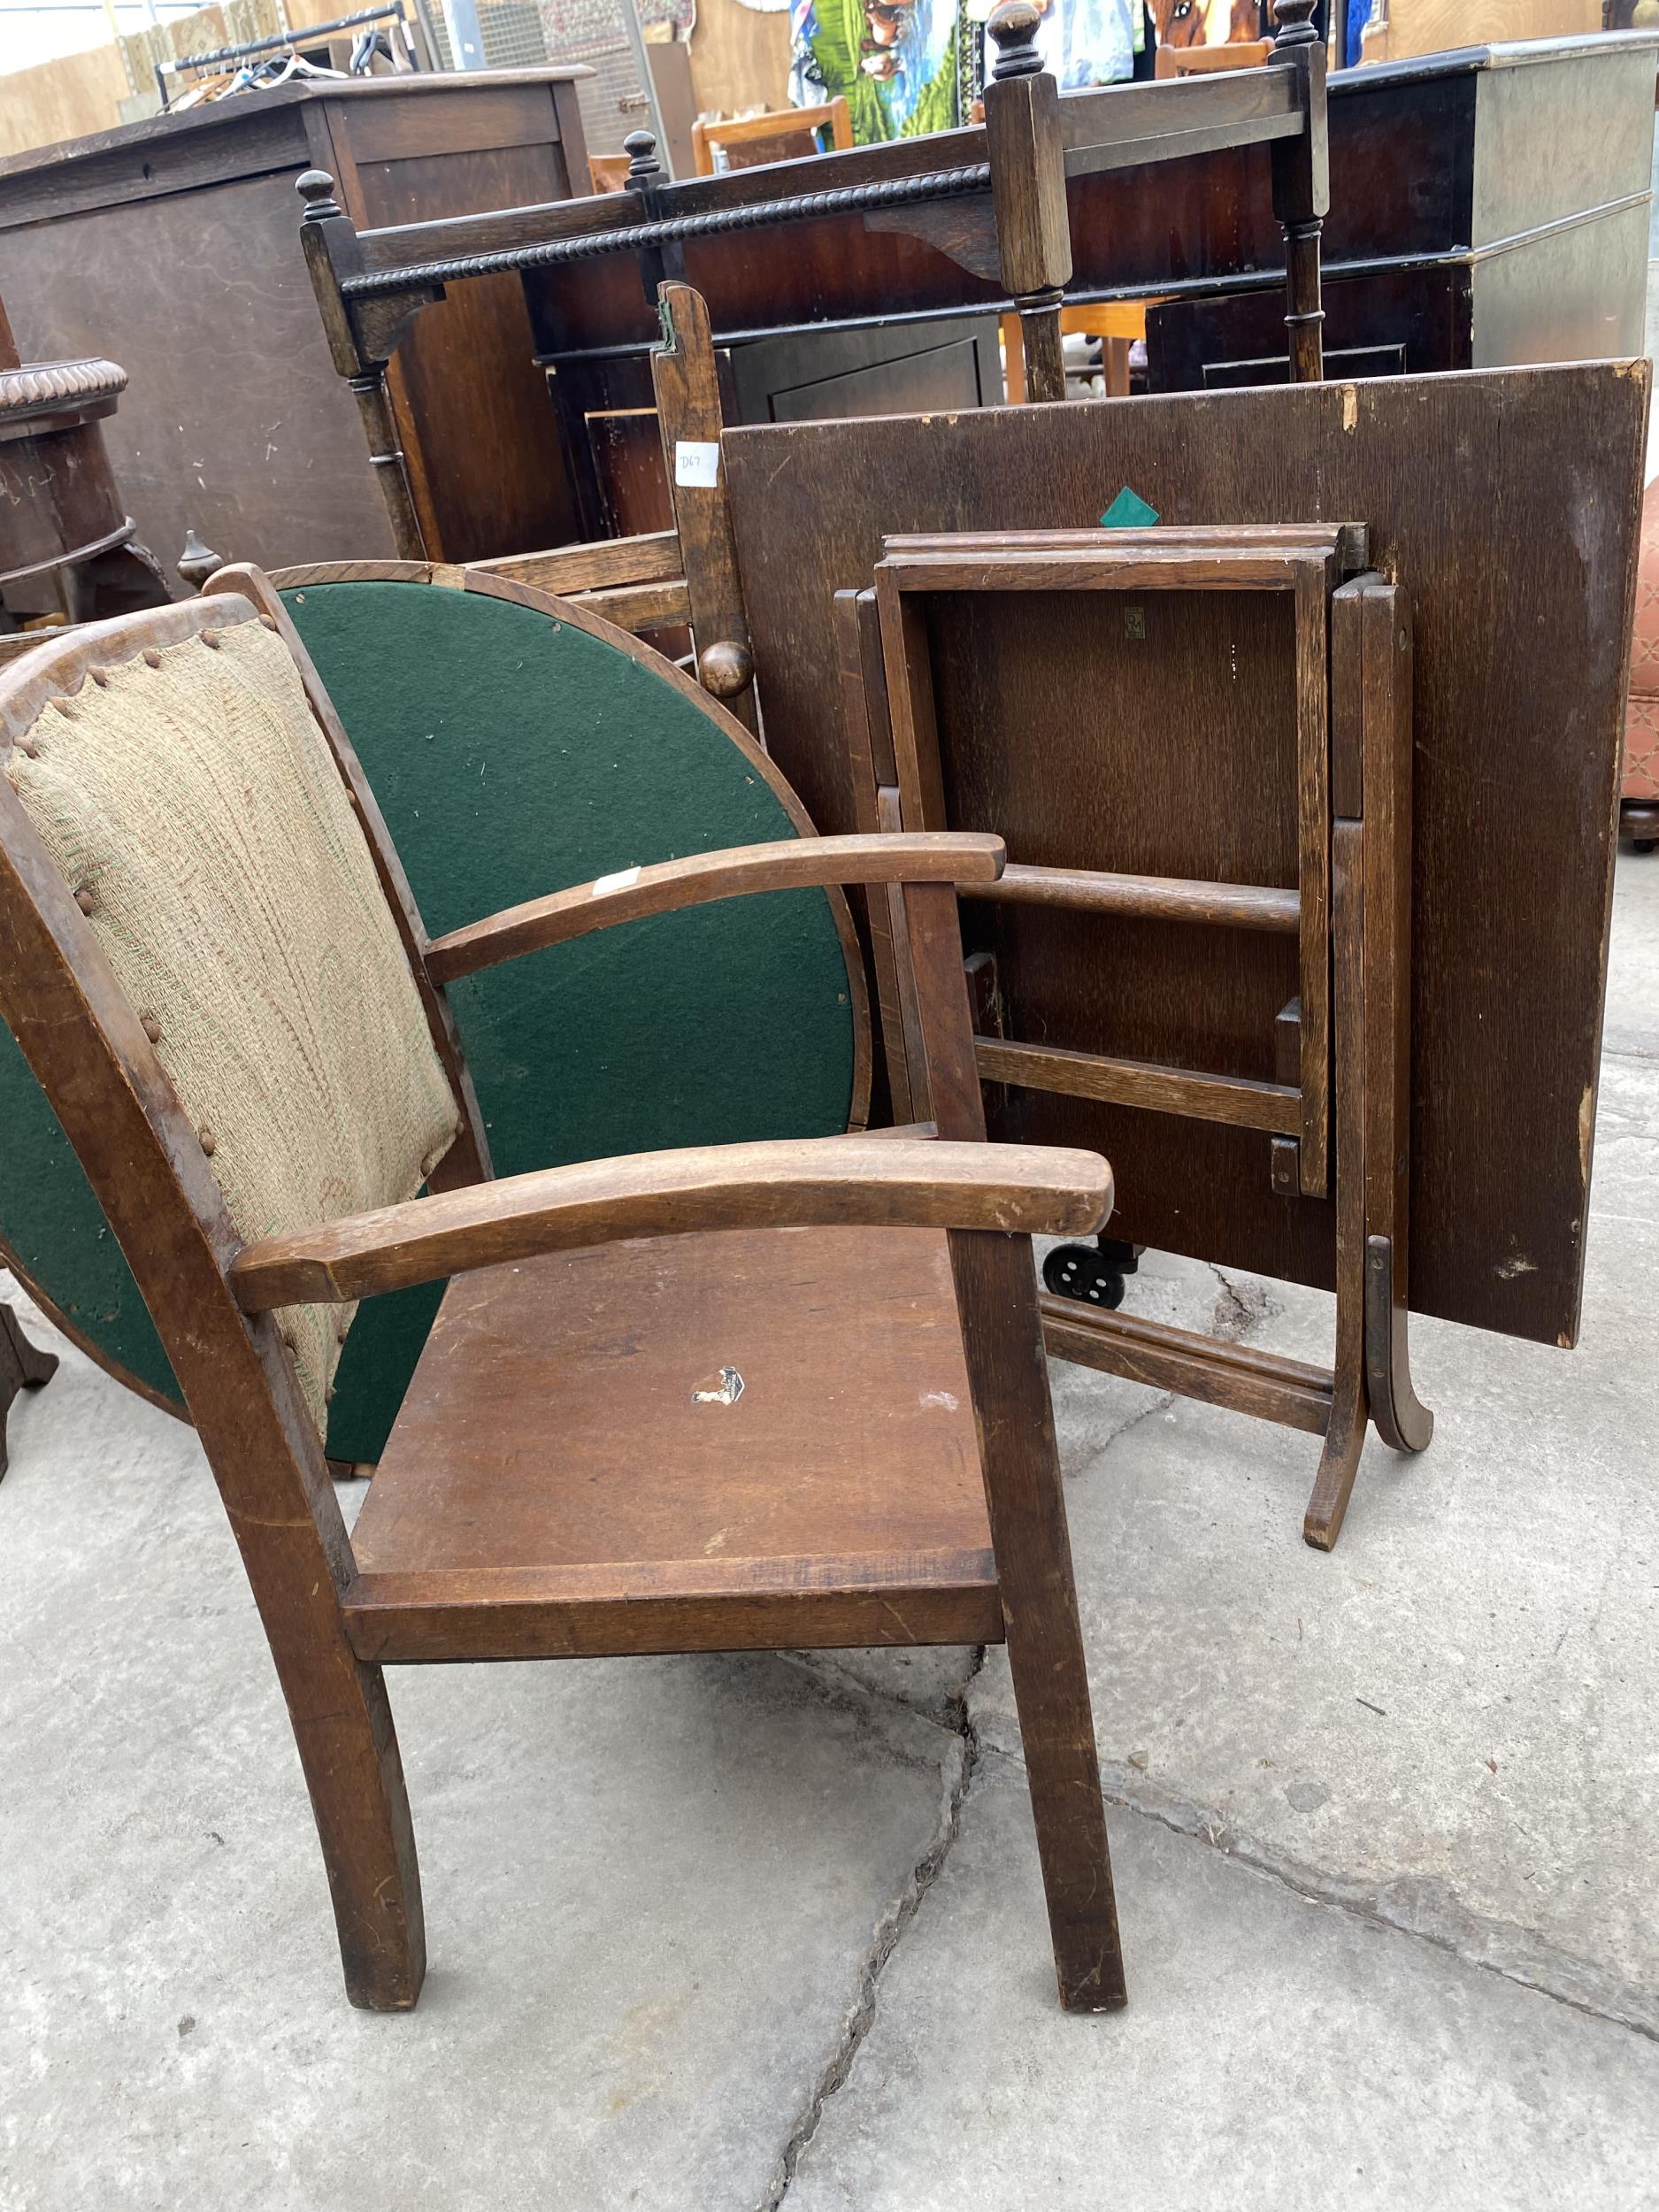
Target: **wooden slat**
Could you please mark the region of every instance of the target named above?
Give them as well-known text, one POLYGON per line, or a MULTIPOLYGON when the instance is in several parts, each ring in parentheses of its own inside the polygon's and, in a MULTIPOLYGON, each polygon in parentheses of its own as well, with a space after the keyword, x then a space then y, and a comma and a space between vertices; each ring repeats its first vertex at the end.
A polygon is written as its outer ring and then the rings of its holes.
POLYGON ((1058 906, 1077 910, 1229 926, 1294 935, 1300 927, 1300 899, 1295 890, 1090 871, 1025 866, 1010 864, 997 882, 972 895, 1000 902, 1058 906))
POLYGON ((1067 180, 1117 170, 1142 167, 1217 151, 1302 136, 1301 119, 1280 115, 1256 118, 1239 124, 1223 124, 1068 150, 1064 162, 1067 180))
POLYGON ((1156 549, 1198 543, 1333 554, 1345 573, 1366 567, 1369 533, 1364 524, 1260 524, 1188 526, 1161 523, 1156 526, 1105 531, 1101 528, 986 532, 967 531, 895 533, 883 539, 884 558, 932 552, 1111 549, 1125 552, 1148 546, 1156 549))
POLYGON ((1224 544, 1207 553, 1180 541, 1164 545, 1145 541, 1122 550, 1110 543, 1090 547, 1037 546, 1002 551, 928 552, 887 557, 878 572, 890 569, 899 592, 1210 590, 1292 590, 1311 556, 1303 549, 1224 544))
POLYGON ((604 196, 360 231, 356 241, 364 273, 400 270, 477 254, 511 251, 560 239, 602 233, 629 227, 640 219, 637 204, 629 196, 604 196))
MULTIPOLYGON (((1059 104, 1059 127, 1068 155, 1068 173, 1074 173, 1071 157, 1086 149, 1125 150, 1148 141, 1180 142, 1184 134, 1215 132, 1225 134, 1216 142, 1226 144, 1249 143, 1253 125, 1288 122, 1292 135, 1302 127, 1298 86, 1283 73, 1267 67, 1186 80, 1144 82, 1064 95, 1059 104)), ((1150 157, 1136 150, 1135 160, 1150 157)))
POLYGON ((442 1572, 361 1575, 346 1595, 342 1611, 351 1646, 365 1661, 395 1663, 685 1652, 716 1643, 720 1649, 845 1647, 1003 1641, 1004 1631, 992 1555, 989 1549, 902 1560, 890 1555, 849 1560, 695 1561, 557 1567, 511 1572, 442 1572))
POLYGON ((644 584, 676 579, 683 573, 678 533, 667 530, 629 537, 569 545, 534 553, 511 555, 467 565, 468 573, 505 578, 565 595, 617 586, 644 584))
POLYGON ((1329 1419, 1333 1386, 1331 1371, 1278 1356, 1127 1315, 1079 1308, 1074 1301, 1047 1295, 1041 1300, 1045 1344, 1054 1356, 1313 1433, 1323 1434, 1329 1419))
POLYGON ((1052 1048, 1039 1048, 979 1036, 974 1041, 981 1079, 1281 1134, 1295 1133, 1301 1125, 1302 1094, 1294 1087, 1225 1076, 1176 1070, 1145 1063, 1052 1048))
POLYGON ((681 579, 668 581, 626 586, 572 595, 573 603, 632 633, 689 622, 690 603, 687 584, 681 579))

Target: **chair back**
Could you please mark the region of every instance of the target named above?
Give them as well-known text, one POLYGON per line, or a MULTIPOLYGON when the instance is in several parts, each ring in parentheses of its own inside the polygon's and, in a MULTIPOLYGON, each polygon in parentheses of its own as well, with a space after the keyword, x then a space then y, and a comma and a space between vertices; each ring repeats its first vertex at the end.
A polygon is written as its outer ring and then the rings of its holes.
MULTIPOLYGON (((127 1006, 137 1038, 183 1115, 238 1239, 249 1240, 411 1199, 460 1134, 463 1118, 362 822, 287 643, 249 600, 228 595, 180 609, 164 641, 144 616, 99 626, 48 654, 48 671, 13 672, 0 726, 13 851, 45 856, 80 916, 64 916, 78 963, 104 963, 127 1006)), ((351 1310, 285 1310, 278 1323, 319 1432, 351 1310)))
POLYGON ((693 146, 697 174, 703 175, 810 157, 820 150, 818 133, 824 132, 828 142, 824 150, 849 149, 854 143, 846 97, 839 96, 828 102, 726 120, 699 120, 693 126, 693 146))

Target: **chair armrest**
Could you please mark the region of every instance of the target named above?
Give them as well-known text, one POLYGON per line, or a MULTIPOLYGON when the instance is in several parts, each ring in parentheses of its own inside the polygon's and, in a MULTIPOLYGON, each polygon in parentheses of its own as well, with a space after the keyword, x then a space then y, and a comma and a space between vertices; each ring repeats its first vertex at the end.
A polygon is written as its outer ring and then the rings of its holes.
POLYGON ((721 849, 650 866, 627 869, 507 910, 434 941, 426 948, 426 969, 434 983, 444 984, 538 949, 644 916, 751 893, 854 883, 938 882, 970 886, 996 881, 1007 856, 1000 837, 974 833, 903 833, 802 838, 757 846, 721 849))
POLYGON ((727 1229, 846 1225, 943 1228, 1084 1235, 1102 1225, 1113 1202, 1110 1171, 1098 1155, 1057 1148, 859 1137, 769 1141, 655 1153, 572 1165, 468 1187, 247 1246, 230 1267, 231 1289, 243 1310, 255 1313, 296 1303, 342 1302, 549 1252, 649 1236, 727 1229))

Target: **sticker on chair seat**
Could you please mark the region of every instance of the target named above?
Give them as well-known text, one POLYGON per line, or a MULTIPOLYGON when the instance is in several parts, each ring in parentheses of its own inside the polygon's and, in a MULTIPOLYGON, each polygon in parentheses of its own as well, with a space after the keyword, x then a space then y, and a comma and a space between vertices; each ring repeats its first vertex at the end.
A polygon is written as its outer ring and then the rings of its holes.
POLYGON ((693 1403, 732 1405, 735 1403, 746 1387, 740 1371, 730 1366, 722 1366, 711 1386, 693 1389, 692 1397, 693 1403))

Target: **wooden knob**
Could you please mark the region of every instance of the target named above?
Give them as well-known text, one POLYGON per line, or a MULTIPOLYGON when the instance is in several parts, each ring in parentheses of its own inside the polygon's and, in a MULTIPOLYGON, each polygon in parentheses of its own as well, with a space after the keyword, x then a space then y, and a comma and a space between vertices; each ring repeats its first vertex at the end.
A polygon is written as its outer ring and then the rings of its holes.
POLYGON ((656 138, 649 131, 641 130, 631 133, 624 140, 624 150, 631 157, 626 182, 632 185, 661 173, 661 165, 656 158, 656 138))
POLYGON ((224 565, 223 559, 202 541, 192 526, 188 526, 186 541, 176 567, 180 579, 196 591, 224 565))
POLYGON ((339 217, 342 211, 334 198, 334 180, 328 173, 319 169, 311 169, 302 173, 296 180, 296 188, 305 204, 303 222, 318 222, 339 217))
POLYGON ((725 641, 711 644, 699 657, 698 672, 703 687, 715 697, 725 700, 738 695, 752 683, 754 670, 752 654, 747 646, 735 641, 725 641))
POLYGON ((1274 0, 1273 19, 1277 27, 1275 43, 1279 46, 1289 47, 1318 42, 1318 33, 1310 20, 1316 0, 1274 0))
POLYGON ((999 51, 993 71, 994 81, 999 81, 1040 73, 1043 65, 1035 43, 1041 16, 1032 0, 1004 0, 989 19, 987 29, 999 51))

